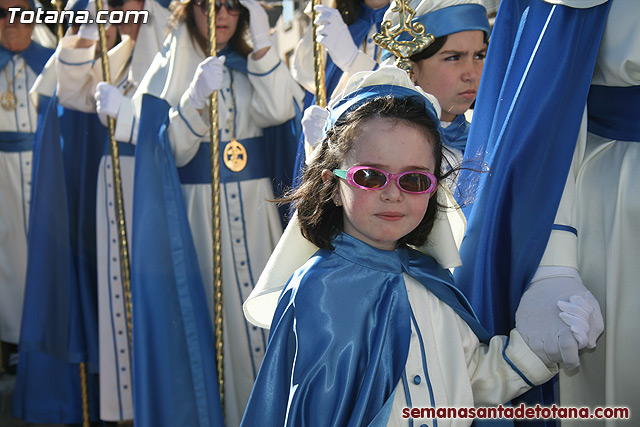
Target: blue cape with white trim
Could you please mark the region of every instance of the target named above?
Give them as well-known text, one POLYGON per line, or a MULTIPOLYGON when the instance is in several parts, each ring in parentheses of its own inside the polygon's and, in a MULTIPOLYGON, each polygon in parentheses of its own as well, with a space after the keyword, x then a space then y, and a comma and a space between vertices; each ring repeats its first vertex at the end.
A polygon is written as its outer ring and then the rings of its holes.
POLYGON ((489 335, 477 321, 464 297, 452 284, 451 274, 430 257, 409 248, 387 251, 374 248, 342 232, 333 240, 334 250, 321 249, 302 267, 296 271, 283 291, 271 325, 268 347, 241 425, 246 426, 266 425, 271 426, 386 426, 394 396, 394 391, 406 364, 411 334, 411 309, 402 272, 413 277, 449 306, 466 321, 481 341, 488 342, 489 335))
POLYGON ((216 370, 215 341, 196 253, 186 212, 179 178, 165 130, 169 120, 168 112, 170 107, 165 101, 150 95, 143 95, 140 124, 136 150, 133 207, 131 276, 133 315, 133 377, 134 417, 137 426, 167 427, 180 426, 216 427, 224 425, 216 370))

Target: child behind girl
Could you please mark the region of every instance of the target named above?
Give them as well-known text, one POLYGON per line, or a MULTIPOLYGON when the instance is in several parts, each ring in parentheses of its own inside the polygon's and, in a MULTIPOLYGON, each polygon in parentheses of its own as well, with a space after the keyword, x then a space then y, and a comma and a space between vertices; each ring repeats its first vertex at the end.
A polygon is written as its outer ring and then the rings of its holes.
MULTIPOLYGON (((302 234, 320 248, 308 262, 294 273, 281 295, 273 320, 267 350, 241 425, 296 426, 324 426, 410 425, 408 408, 468 407, 500 404, 551 378, 557 371, 557 365, 545 365, 526 345, 518 333, 490 338, 476 320, 463 296, 453 287, 451 274, 432 258, 408 247, 425 245, 435 221, 443 214, 435 197, 442 184, 442 148, 436 111, 427 98, 409 84, 405 87, 397 85, 362 86, 332 106, 330 127, 316 157, 304 174, 302 185, 285 200, 296 206, 302 234)), ((436 425, 470 425, 472 420, 441 419, 436 425)))

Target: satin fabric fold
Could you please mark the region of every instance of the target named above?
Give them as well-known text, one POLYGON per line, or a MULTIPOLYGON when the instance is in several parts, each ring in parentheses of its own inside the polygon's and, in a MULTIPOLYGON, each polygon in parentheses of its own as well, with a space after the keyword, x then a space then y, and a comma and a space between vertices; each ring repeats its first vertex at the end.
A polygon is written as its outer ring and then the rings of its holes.
POLYGON ((139 135, 137 143, 134 188, 132 266, 131 275, 133 315, 133 375, 134 417, 137 426, 169 427, 178 426, 211 427, 224 425, 216 369, 215 341, 203 284, 177 171, 171 152, 166 129, 169 119, 168 113, 170 106, 166 101, 149 95, 143 95, 139 135))
POLYGON ((88 201, 81 189, 85 181, 91 182, 90 154, 95 148, 86 136, 105 133, 96 116, 60 108, 54 94, 53 98, 40 96, 38 128, 34 140, 32 195, 28 241, 29 245, 24 305, 20 341, 20 355, 13 405, 13 416, 32 422, 51 424, 81 423, 82 416, 79 362, 86 362, 91 416, 92 421, 99 419, 97 368, 97 304, 95 290, 95 248, 88 250, 86 239, 92 239, 95 245, 95 200, 95 175, 92 188, 93 202, 88 201), (93 213, 90 224, 93 228, 83 232, 83 209, 93 213), (87 127, 95 129, 95 133, 89 133, 87 127))
POLYGON ((451 274, 437 264, 435 260, 414 250, 403 248, 396 251, 379 250, 343 233, 333 240, 335 251, 320 250, 292 276, 281 297, 271 327, 268 348, 241 425, 334 426, 355 426, 386 425, 395 389, 406 364, 411 333, 411 309, 402 272, 414 277, 435 295, 448 304, 467 321, 479 338, 486 340, 489 336, 476 320, 464 298, 452 285, 451 274))

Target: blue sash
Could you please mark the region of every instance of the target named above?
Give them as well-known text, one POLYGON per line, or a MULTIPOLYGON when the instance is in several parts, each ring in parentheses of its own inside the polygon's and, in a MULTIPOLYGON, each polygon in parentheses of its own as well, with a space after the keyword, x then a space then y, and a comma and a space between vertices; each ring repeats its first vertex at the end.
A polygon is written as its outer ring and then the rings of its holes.
POLYGON ((614 87, 591 85, 588 100, 588 131, 603 137, 623 141, 640 141, 640 117, 638 113, 640 109, 640 86, 622 87, 614 87))
MULTIPOLYGON (((117 141, 118 147, 119 156, 123 156, 134 157, 135 151, 135 145, 127 142, 121 142, 117 141)), ((109 156, 111 153, 111 148, 107 138, 107 143, 104 144, 103 152, 103 156, 109 156)))
MULTIPOLYGON (((267 147, 263 136, 239 140, 246 150, 247 162, 245 167, 241 171, 235 172, 231 171, 224 163, 224 154, 223 149, 227 142, 221 142, 220 157, 220 179, 222 183, 244 181, 262 178, 269 176, 269 168, 265 161, 268 157, 267 147)), ((212 179, 211 174, 211 164, 210 143, 206 142, 202 142, 194 158, 186 165, 178 169, 178 172, 181 184, 196 184, 211 183, 212 179)))
POLYGON ((0 132, 0 151, 5 152, 18 152, 31 151, 33 148, 34 133, 10 132, 0 132))

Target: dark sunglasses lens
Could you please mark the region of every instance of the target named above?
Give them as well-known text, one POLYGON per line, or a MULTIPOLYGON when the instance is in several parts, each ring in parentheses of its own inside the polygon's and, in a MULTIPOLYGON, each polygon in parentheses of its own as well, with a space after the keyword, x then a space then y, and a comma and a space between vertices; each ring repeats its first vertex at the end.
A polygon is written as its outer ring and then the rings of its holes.
POLYGON ((0 19, 5 18, 8 14, 8 10, 4 8, 0 8, 0 19))
POLYGON ((229 11, 239 12, 241 9, 241 5, 238 0, 227 0, 226 2, 226 6, 229 11))
POLYGON ((353 176, 354 181, 359 185, 364 187, 373 189, 382 187, 386 182, 387 178, 384 174, 376 170, 372 169, 361 169, 356 172, 353 176))
POLYGON ((110 0, 108 1, 108 5, 111 9, 115 9, 120 8, 124 6, 124 0, 110 0))
POLYGON ((227 12, 233 14, 237 14, 239 13, 241 9, 241 5, 238 0, 227 0, 223 4, 221 0, 216 0, 215 5, 215 9, 217 13, 223 5, 224 5, 227 10, 227 12))
POLYGON ((399 178, 399 183, 400 187, 407 191, 412 192, 422 192, 427 190, 431 186, 431 182, 430 178, 426 175, 418 173, 408 173, 399 178))

